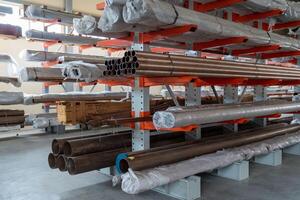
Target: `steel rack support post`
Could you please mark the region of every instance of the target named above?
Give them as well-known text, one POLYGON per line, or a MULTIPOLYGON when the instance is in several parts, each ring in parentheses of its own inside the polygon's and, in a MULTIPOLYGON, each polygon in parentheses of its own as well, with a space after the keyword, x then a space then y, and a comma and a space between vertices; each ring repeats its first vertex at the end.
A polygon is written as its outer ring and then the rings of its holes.
MULTIPOLYGON (((253 101, 256 102, 266 101, 267 99, 267 88, 263 86, 259 85, 258 86, 254 86, 254 97, 253 101)), ((258 125, 262 127, 268 126, 267 125, 267 118, 255 118, 253 121, 258 125)))
MULTIPOLYGON (((135 77, 134 81, 134 85, 132 88, 132 93, 131 97, 132 101, 132 112, 134 115, 134 117, 142 117, 141 115, 149 113, 150 109, 150 91, 149 87, 141 87, 140 84, 140 77, 135 77)), ((150 148, 150 131, 148 130, 141 130, 140 123, 136 123, 132 135, 132 151, 136 151, 148 149, 150 148)), ((131 48, 131 50, 146 51, 150 51, 150 49, 148 45, 142 44, 139 43, 139 37, 138 33, 135 33, 134 39, 134 43, 131 48)))
MULTIPOLYGON (((284 149, 283 150, 284 153, 289 154, 296 155, 300 156, 300 143, 298 144, 296 144, 292 146, 288 147, 284 149)), ((300 100, 300 85, 296 85, 298 86, 294 86, 294 94, 293 101, 299 102, 300 100)), ((294 120, 297 124, 300 119, 300 114, 294 114, 293 117, 294 120)), ((300 68, 300 59, 297 59, 297 68, 300 68)))
MULTIPOLYGON (((224 92, 223 103, 226 104, 233 104, 238 102, 238 88, 237 86, 227 85, 225 86, 224 87, 224 92)), ((238 132, 238 124, 234 123, 236 124, 230 124, 224 125, 225 128, 231 130, 229 131, 238 132)))

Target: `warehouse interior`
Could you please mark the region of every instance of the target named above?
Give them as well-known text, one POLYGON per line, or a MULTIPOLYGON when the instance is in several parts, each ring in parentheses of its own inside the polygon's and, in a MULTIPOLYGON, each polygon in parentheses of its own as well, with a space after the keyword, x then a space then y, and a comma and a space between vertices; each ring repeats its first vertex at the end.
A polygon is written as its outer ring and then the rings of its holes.
POLYGON ((208 200, 300 200, 300 195, 300 65, 300 2, 293 0, 80 0, 0 0, 0 171, 0 200, 80 200, 149 199, 208 200))

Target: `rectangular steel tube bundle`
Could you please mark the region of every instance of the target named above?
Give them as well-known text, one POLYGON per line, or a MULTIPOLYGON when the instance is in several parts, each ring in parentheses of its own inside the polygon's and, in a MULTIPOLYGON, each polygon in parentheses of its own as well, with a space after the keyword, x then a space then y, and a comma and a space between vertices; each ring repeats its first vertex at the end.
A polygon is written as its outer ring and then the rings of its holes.
POLYGON ((287 68, 278 66, 266 65, 251 63, 227 61, 224 61, 183 56, 173 55, 168 55, 152 53, 131 51, 132 52, 126 52, 124 57, 122 59, 108 60, 105 63, 108 69, 104 73, 105 76, 141 75, 148 76, 182 76, 186 75, 204 77, 218 77, 229 78, 233 77, 257 79, 273 79, 296 80, 300 79, 300 70, 295 68, 287 68))
POLYGON ((121 160, 119 164, 120 168, 123 173, 127 172, 129 168, 136 171, 152 168, 159 166, 170 164, 178 162, 192 158, 198 156, 215 152, 224 149, 229 148, 236 147, 260 141, 282 135, 294 133, 300 130, 300 125, 289 125, 279 128, 270 130, 263 128, 254 132, 249 131, 249 134, 238 135, 235 137, 216 142, 212 141, 205 144, 195 144, 178 147, 159 151, 149 152, 142 152, 141 155, 137 154, 121 160))
POLYGON ((153 123, 157 129, 166 128, 172 128, 185 126, 192 125, 196 125, 212 123, 225 121, 234 120, 242 118, 253 118, 261 116, 265 116, 275 114, 280 114, 285 113, 296 112, 300 110, 300 102, 273 101, 269 101, 267 102, 252 103, 245 104, 227 105, 215 107, 215 106, 209 108, 214 108, 212 109, 200 107, 199 108, 193 107, 184 107, 180 109, 174 109, 170 108, 165 111, 160 111, 156 112, 153 116, 153 123))

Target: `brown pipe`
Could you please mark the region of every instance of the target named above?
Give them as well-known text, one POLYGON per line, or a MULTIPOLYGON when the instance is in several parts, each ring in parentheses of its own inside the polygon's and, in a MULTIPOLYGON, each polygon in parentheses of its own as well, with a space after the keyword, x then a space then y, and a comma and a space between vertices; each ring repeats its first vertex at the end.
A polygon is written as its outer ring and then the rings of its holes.
MULTIPOLYGON (((107 133, 109 134, 93 134, 78 136, 71 137, 67 137, 59 139, 53 139, 52 141, 51 148, 52 146, 52 151, 54 155, 62 154, 63 152, 63 146, 66 141, 69 140, 81 139, 86 138, 100 136, 104 136, 112 133, 107 133)), ((120 134, 125 133, 129 133, 129 131, 123 131, 125 132, 120 132, 120 134)))
POLYGON ((63 155, 59 155, 56 160, 56 164, 57 168, 61 171, 67 171, 67 158, 63 155))
MULTIPOLYGON (((69 157, 67 161, 67 167, 69 174, 73 175, 91 171, 94 170, 100 169, 112 166, 114 166, 116 156, 120 153, 124 153, 130 151, 131 151, 131 147, 124 147, 122 148, 116 149, 103 152, 99 152, 87 154, 82 155, 74 157, 69 157)), ((173 134, 165 134, 161 135, 165 138, 158 139, 160 138, 158 136, 156 141, 150 141, 153 142, 151 147, 160 147, 164 145, 168 145, 176 143, 181 142, 184 140, 183 134, 179 135, 182 137, 175 138, 173 139, 167 138, 176 135, 176 133, 171 133, 173 134)))
POLYGON ((56 161, 57 163, 57 157, 59 156, 55 156, 53 153, 49 153, 48 158, 48 163, 50 168, 53 169, 57 168, 56 161))
MULTIPOLYGON (((111 135, 105 136, 91 137, 82 139, 68 140, 65 142, 63 147, 64 151, 64 155, 68 157, 72 156, 76 156, 86 154, 98 152, 108 151, 114 149, 123 148, 123 147, 127 148, 131 148, 131 133, 127 133, 125 134, 111 135)), ((179 132, 181 133, 170 133, 158 135, 155 135, 150 137, 151 143, 167 140, 181 138, 183 138, 183 133, 179 132)))
POLYGON ((120 161, 119 165, 122 172, 127 172, 129 168, 137 171, 152 168, 163 165, 171 164, 192 158, 198 156, 215 152, 222 149, 236 147, 256 142, 275 137, 281 135, 285 134, 294 133, 300 130, 300 125, 289 125, 289 126, 276 129, 277 130, 267 130, 263 128, 254 132, 246 134, 240 137, 216 142, 209 142, 205 144, 195 144, 183 146, 175 148, 158 151, 147 153, 134 155, 120 161))

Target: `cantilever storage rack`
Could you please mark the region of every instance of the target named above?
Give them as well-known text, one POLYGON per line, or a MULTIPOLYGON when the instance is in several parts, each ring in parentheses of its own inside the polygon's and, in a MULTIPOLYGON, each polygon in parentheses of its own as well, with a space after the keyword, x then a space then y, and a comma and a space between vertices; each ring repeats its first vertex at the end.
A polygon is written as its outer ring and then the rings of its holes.
MULTIPOLYGON (((285 85, 294 86, 295 93, 299 93, 299 89, 300 80, 290 81, 285 81, 276 79, 268 80, 251 80, 243 78, 226 78, 222 79, 210 78, 198 79, 200 78, 189 76, 181 77, 136 77, 125 82, 114 80, 104 82, 111 85, 127 85, 132 87, 132 113, 133 117, 144 117, 150 115, 149 108, 150 97, 149 92, 149 87, 159 85, 165 85, 173 97, 169 85, 181 85, 186 87, 186 94, 185 106, 201 105, 201 87, 206 86, 224 86, 224 103, 238 103, 238 86, 244 86, 244 90, 248 86, 254 86, 254 101, 265 101, 267 97, 266 87, 276 85, 285 85)), ((102 41, 98 42, 97 46, 115 48, 125 48, 140 51, 148 51, 161 53, 181 50, 186 49, 185 56, 201 56, 212 49, 218 48, 221 52, 235 56, 253 55, 257 58, 257 62, 266 64, 266 59, 294 56, 300 55, 300 51, 290 51, 278 52, 281 48, 280 45, 265 45, 242 49, 234 49, 226 52, 226 47, 232 45, 232 46, 244 43, 248 37, 236 37, 220 39, 216 39, 211 41, 191 44, 186 44, 178 43, 178 48, 161 47, 149 48, 148 43, 158 40, 162 40, 196 30, 198 26, 191 24, 187 24, 182 26, 156 31, 145 33, 133 33, 128 37, 102 41)), ((196 0, 185 0, 184 7, 200 12, 206 12, 222 10, 224 19, 230 20, 237 23, 244 23, 259 29, 267 31, 280 30, 292 28, 296 27, 300 25, 300 20, 277 23, 271 25, 266 23, 266 19, 283 15, 285 11, 278 9, 270 10, 263 12, 248 13, 245 15, 233 12, 228 8, 237 4, 242 4, 246 0, 214 0, 207 3, 200 3, 196 0)), ((180 199, 194 199, 200 196, 200 181, 199 177, 192 176, 184 180, 178 181, 170 186, 167 186, 157 189, 158 191, 180 199)), ((139 122, 134 124, 132 139, 132 150, 136 151, 150 148, 150 130, 156 130, 150 122, 139 122)), ((186 131, 190 138, 197 139, 201 139, 201 127, 192 126, 183 127, 167 131, 186 131)), ((246 119, 241 119, 230 122, 227 122, 226 126, 236 132, 238 131, 238 124, 243 123, 246 119)), ((254 120, 260 126, 266 126, 267 118, 278 117, 278 114, 273 116, 263 116, 254 120)), ((239 167, 232 173, 237 173, 238 170, 247 171, 247 162, 239 163, 239 167)), ((101 2, 96 7, 100 10, 104 9, 105 3, 101 2)), ((298 59, 294 58, 288 61, 298 65, 298 59)), ((234 174, 230 174, 231 178, 233 178, 234 174)), ((237 177, 234 179, 239 179, 242 177, 237 177)), ((102 80, 98 83, 104 83, 102 80)))

